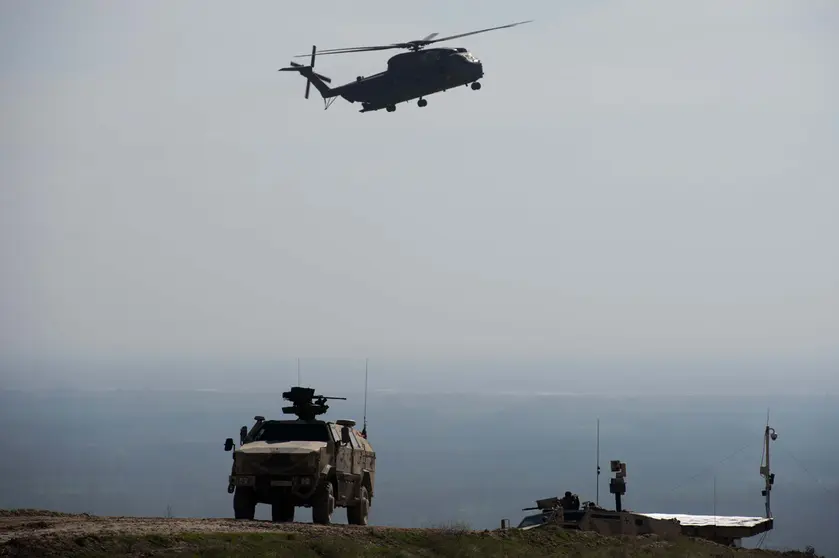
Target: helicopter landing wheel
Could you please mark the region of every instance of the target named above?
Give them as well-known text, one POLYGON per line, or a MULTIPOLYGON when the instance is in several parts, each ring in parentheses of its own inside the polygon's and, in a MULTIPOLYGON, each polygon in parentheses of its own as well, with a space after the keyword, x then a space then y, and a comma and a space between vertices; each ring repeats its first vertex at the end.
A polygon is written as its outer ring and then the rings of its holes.
POLYGON ((396 110, 396 106, 394 105, 388 105, 386 108, 387 112, 393 112, 396 110))
POLYGON ((471 85, 471 89, 476 91, 481 89, 482 86, 480 82, 473 82, 471 85))
POLYGON ((428 103, 427 100, 420 98, 417 102, 418 107, 423 107, 427 106, 428 103))

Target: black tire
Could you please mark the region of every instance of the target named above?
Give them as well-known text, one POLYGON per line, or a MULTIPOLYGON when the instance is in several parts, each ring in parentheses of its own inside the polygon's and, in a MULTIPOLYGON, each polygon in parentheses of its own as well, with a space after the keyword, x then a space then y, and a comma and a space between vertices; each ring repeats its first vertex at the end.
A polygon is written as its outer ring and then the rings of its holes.
POLYGON ((353 506, 347 508, 347 513, 348 523, 352 525, 367 525, 368 523, 370 499, 367 487, 364 486, 360 489, 359 502, 353 506))
POLYGON ((312 512, 313 522, 319 524, 330 524, 335 505, 334 494, 333 488, 331 482, 324 480, 317 489, 313 499, 312 512))
POLYGON ((292 501, 288 500, 281 500, 272 504, 272 522, 294 522, 295 507, 292 501))
POLYGON ((243 487, 236 487, 233 500, 234 514, 235 519, 253 520, 254 518, 256 505, 256 497, 254 492, 251 488, 243 487))

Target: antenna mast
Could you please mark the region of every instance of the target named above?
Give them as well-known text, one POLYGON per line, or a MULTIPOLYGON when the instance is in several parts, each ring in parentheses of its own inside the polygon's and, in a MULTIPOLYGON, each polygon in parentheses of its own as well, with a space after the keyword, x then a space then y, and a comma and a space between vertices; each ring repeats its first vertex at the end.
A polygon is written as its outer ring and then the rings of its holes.
POLYGON ((364 399, 364 403, 363 424, 362 435, 366 440, 367 436, 367 420, 366 416, 367 410, 368 372, 368 360, 366 357, 365 362, 365 384, 364 399))
POLYGON ((765 478, 765 487, 761 494, 765 497, 765 508, 766 518, 772 518, 771 505, 771 490, 774 483, 774 473, 771 473, 770 464, 770 441, 775 441, 778 436, 774 429, 769 424, 769 411, 767 411, 767 421, 764 433, 764 450, 760 470, 760 474, 765 478))
POLYGON ((713 478, 713 519, 714 535, 716 538, 717 530, 717 490, 716 473, 713 478))
POLYGON ((298 356, 297 361, 297 368, 298 380, 298 384, 297 382, 298 387, 301 386, 301 382, 300 363, 300 359, 298 356))
POLYGON ((600 421, 598 417, 597 421, 597 425, 596 464, 596 505, 600 506, 599 505, 599 477, 601 473, 600 462, 600 421))

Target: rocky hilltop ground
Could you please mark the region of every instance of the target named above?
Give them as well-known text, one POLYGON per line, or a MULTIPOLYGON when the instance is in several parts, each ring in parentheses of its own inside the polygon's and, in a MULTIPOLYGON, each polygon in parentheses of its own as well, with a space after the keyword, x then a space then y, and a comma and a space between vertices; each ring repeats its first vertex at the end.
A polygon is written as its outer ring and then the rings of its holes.
POLYGON ((139 557, 190 556, 303 558, 312 557, 449 557, 468 558, 567 556, 581 558, 685 557, 701 558, 748 557, 814 557, 806 552, 778 552, 726 548, 706 541, 683 538, 664 540, 653 537, 617 538, 548 529, 525 531, 474 531, 456 528, 425 529, 334 525, 327 526, 297 523, 281 524, 259 521, 236 521, 229 519, 205 519, 106 517, 67 514, 37 510, 0 510, 0 556, 73 557, 139 557))

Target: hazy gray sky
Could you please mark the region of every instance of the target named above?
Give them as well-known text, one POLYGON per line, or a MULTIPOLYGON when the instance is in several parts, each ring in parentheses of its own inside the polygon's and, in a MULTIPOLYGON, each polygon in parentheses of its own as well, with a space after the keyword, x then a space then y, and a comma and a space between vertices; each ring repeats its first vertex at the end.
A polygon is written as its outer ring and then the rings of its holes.
MULTIPOLYGON (((300 356, 611 358, 832 358, 839 350, 839 2, 826 1, 572 1, 278 2, 163 1, 78 1, 4 2, 0 5, 0 84, 2 188, 0 192, 0 332, 6 357, 288 357, 300 356), (359 106, 337 101, 326 113, 317 92, 306 102, 302 77, 275 71, 312 47, 331 48, 409 40, 435 32, 450 34, 532 18, 530 25, 452 41, 481 57, 487 73, 482 91, 460 89, 429 97, 429 106, 400 105, 395 113, 358 114, 359 106)), ((339 83, 381 70, 391 52, 321 57, 316 68, 339 83)))

